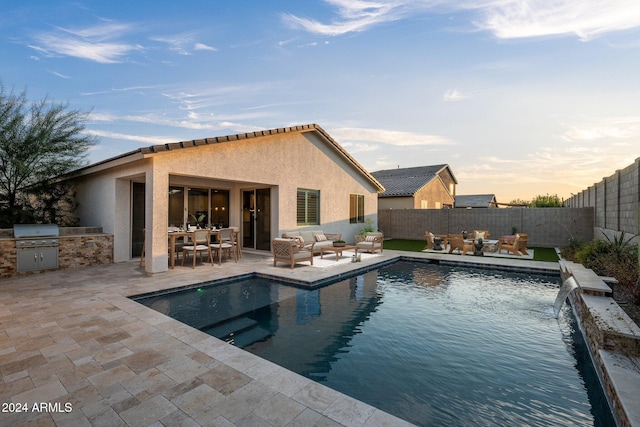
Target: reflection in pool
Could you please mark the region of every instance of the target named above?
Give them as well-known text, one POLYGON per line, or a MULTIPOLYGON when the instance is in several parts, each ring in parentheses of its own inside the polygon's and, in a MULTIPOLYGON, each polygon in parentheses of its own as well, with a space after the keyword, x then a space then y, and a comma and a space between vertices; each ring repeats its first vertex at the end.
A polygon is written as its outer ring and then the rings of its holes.
POLYGON ((552 305, 559 288, 559 277, 499 272, 417 262, 402 261, 314 290, 299 289, 266 279, 255 278, 136 299, 142 303, 296 372, 418 425, 439 426, 465 425, 538 426, 605 426, 614 424, 585 345, 569 307, 565 305, 556 320, 552 305))

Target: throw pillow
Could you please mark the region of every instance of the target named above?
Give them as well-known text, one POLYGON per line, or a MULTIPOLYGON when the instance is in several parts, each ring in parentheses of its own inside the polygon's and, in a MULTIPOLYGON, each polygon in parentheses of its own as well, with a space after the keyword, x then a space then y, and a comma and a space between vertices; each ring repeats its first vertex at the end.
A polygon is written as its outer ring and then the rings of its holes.
POLYGON ((376 236, 372 235, 368 235, 365 237, 365 241, 368 242, 374 242, 376 240, 376 236))
POLYGON ((475 240, 480 239, 485 240, 485 232, 476 232, 475 238, 477 239, 475 240))
POLYGON ((325 235, 323 234, 316 234, 315 237, 317 242, 326 241, 327 239, 325 235))
POLYGON ((435 237, 435 235, 433 233, 429 232, 429 236, 432 242, 434 241, 435 237))

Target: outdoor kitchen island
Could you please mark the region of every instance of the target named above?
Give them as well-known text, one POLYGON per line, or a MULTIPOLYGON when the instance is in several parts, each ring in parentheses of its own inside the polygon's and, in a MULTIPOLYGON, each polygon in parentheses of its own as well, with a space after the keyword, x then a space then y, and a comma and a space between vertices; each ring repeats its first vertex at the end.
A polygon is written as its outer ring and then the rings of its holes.
MULTIPOLYGON (((102 227, 60 227, 57 238, 57 246, 48 244, 45 248, 49 256, 54 256, 52 251, 57 250, 57 265, 51 264, 52 269, 71 269, 95 265, 113 263, 113 235, 103 233, 102 227)), ((20 249, 20 238, 16 239, 14 235, 14 229, 0 229, 0 278, 28 274, 33 274, 33 272, 19 272, 17 256, 20 249)), ((48 271, 49 265, 44 264, 42 269, 35 271, 48 271)), ((39 249, 37 253, 39 258, 39 249)))

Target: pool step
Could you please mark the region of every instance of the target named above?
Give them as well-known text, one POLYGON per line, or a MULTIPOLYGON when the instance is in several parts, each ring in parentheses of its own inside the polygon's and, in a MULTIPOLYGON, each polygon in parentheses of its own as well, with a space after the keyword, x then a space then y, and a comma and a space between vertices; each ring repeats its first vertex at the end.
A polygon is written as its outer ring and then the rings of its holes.
POLYGON ((202 330, 206 333, 221 339, 225 339, 228 335, 234 334, 253 327, 257 325, 257 322, 255 320, 245 317, 240 317, 219 323, 212 327, 207 328, 202 330))
POLYGON ((229 342, 239 348, 243 348, 252 344, 256 342, 264 340, 270 337, 273 333, 257 326, 250 329, 234 335, 227 338, 227 342, 229 342))
POLYGON ((211 327, 201 329, 206 333, 220 339, 224 340, 241 348, 270 337, 272 333, 260 327, 256 321, 246 317, 240 317, 217 324, 211 327))

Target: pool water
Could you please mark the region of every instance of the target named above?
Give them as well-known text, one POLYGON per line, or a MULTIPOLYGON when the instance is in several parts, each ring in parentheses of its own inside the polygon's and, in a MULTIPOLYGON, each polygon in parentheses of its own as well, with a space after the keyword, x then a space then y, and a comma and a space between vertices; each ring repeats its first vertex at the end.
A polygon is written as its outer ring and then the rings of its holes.
POLYGON ((264 279, 256 278, 136 299, 142 303, 307 377, 418 425, 429 426, 606 426, 615 425, 570 307, 565 305, 556 320, 553 305, 559 286, 559 278, 403 261, 314 290, 303 290, 264 279))

